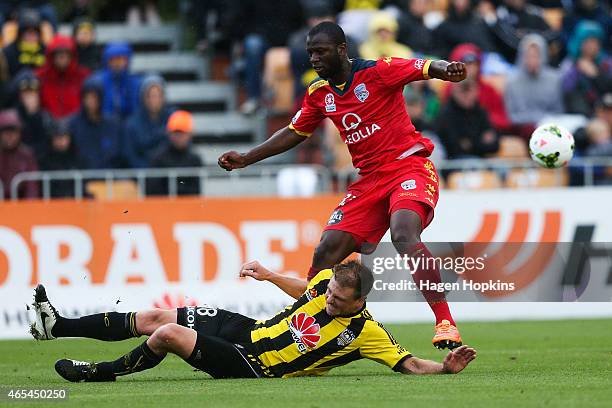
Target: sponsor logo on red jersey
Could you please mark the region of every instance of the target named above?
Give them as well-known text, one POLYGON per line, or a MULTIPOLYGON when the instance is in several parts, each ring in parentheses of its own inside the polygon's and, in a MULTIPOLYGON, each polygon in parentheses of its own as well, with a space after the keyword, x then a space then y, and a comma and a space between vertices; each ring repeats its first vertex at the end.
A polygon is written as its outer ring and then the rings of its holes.
POLYGON ((402 189, 407 190, 411 190, 416 188, 416 182, 414 179, 410 179, 403 182, 401 184, 402 189))
POLYGON ((368 125, 361 127, 362 120, 360 116, 353 112, 349 112, 344 115, 342 119, 342 124, 346 132, 345 141, 346 144, 354 144, 367 138, 372 135, 377 131, 381 129, 376 123, 368 126, 368 125))
POLYGON ((357 98, 361 103, 365 102, 369 95, 369 93, 364 83, 359 83, 354 89, 354 93, 357 98))
POLYGON ((336 108, 334 96, 332 93, 328 93, 325 97, 325 108, 326 112, 335 112, 336 108))
POLYGON ((298 350, 302 353, 306 352, 309 349, 315 348, 320 340, 320 326, 313 317, 304 312, 300 312, 293 315, 290 321, 289 326, 292 337, 297 346, 298 350))

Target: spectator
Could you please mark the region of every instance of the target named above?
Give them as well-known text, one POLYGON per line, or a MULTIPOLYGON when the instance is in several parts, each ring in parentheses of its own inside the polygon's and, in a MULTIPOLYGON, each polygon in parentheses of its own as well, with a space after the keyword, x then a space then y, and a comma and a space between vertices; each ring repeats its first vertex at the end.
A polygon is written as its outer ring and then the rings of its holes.
POLYGON ((534 6, 527 4, 526 0, 504 0, 503 4, 498 7, 496 12, 486 17, 487 22, 489 23, 495 39, 495 44, 500 53, 509 61, 513 61, 516 57, 520 41, 526 35, 530 33, 536 33, 541 35, 549 42, 559 37, 547 24, 540 14, 540 9, 534 6))
POLYGON ((132 50, 129 44, 121 42, 108 43, 103 54, 103 68, 95 74, 96 78, 101 81, 105 91, 102 107, 104 113, 115 115, 121 119, 126 118, 137 109, 139 102, 140 77, 129 71, 129 65, 132 53, 132 50))
POLYGON ((424 17, 427 11, 427 0, 407 0, 408 6, 406 11, 402 11, 398 19, 399 30, 398 33, 398 41, 408 46, 417 53, 425 55, 431 54, 434 41, 433 34, 431 30, 424 25, 424 17))
POLYGON ((70 7, 67 9, 62 21, 73 22, 77 20, 82 18, 86 18, 91 15, 92 11, 91 9, 92 4, 92 0, 72 0, 70 7))
POLYGON ((0 49, 0 109, 11 104, 12 103, 11 96, 11 92, 9 71, 8 64, 2 49, 0 49))
MULTIPOLYGON (((17 112, 11 109, 0 112, 0 179, 3 185, 5 198, 9 198, 11 190, 11 182, 16 175, 23 172, 27 172, 38 171, 38 165, 32 150, 21 142, 21 124, 17 112)), ((39 190, 38 183, 33 181, 29 181, 20 184, 17 197, 30 199, 39 197, 39 190)))
POLYGON ((505 101, 508 114, 512 123, 521 127, 520 135, 527 139, 538 121, 547 116, 563 113, 563 106, 561 89, 560 76, 558 72, 547 66, 546 42, 544 38, 537 34, 529 34, 522 39, 519 48, 515 70, 509 77, 505 89, 505 101))
MULTIPOLYGON (((589 144, 585 152, 585 157, 604 157, 608 158, 612 156, 612 140, 611 129, 607 122, 601 119, 593 119, 586 127, 585 131, 589 144)), ((612 184, 612 167, 600 166, 594 166, 593 173, 595 183, 600 185, 607 184, 607 185, 612 184)))
POLYGON ((572 60, 563 77, 563 91, 565 104, 568 112, 582 114, 589 117, 593 115, 596 102, 607 92, 612 91, 612 59, 603 52, 601 45, 604 35, 603 29, 596 22, 582 21, 577 27, 568 44, 568 57, 572 60))
POLYGON ((167 144, 166 127, 171 110, 165 103, 165 83, 163 79, 156 75, 151 75, 144 79, 141 88, 141 105, 138 111, 129 118, 126 124, 125 141, 125 149, 129 166, 133 168, 139 168, 150 167, 150 163, 151 155, 154 151, 167 144))
MULTIPOLYGON (((192 115, 188 112, 180 110, 173 113, 168 119, 167 128, 169 143, 160 149, 153 157, 151 163, 152 167, 163 168, 198 167, 202 166, 202 162, 199 156, 193 152, 191 146, 193 127, 193 122, 192 115)), ((178 177, 176 181, 177 185, 176 195, 196 195, 200 194, 199 178, 195 177, 178 177)), ((152 195, 169 195, 168 180, 157 178, 149 181, 148 193, 152 195)))
POLYGON ((393 57, 410 58, 412 55, 412 50, 408 47, 396 41, 398 26, 397 22, 392 15, 386 12, 377 12, 371 19, 368 27, 369 31, 369 37, 359 48, 361 57, 365 59, 376 60, 382 57, 393 57))
POLYGON ((144 24, 154 26, 159 26, 161 23, 161 18, 158 11, 157 5, 157 1, 149 0, 142 2, 138 2, 141 4, 135 4, 131 5, 127 12, 126 20, 129 25, 139 25, 144 24))
POLYGON ((299 0, 268 0, 264 1, 248 0, 240 0, 234 8, 235 15, 233 21, 234 31, 231 36, 242 42, 244 58, 244 71, 246 86, 247 100, 241 107, 241 111, 246 114, 252 114, 259 108, 262 94, 262 85, 261 81, 263 70, 263 61, 265 54, 270 47, 286 47, 290 33, 298 27, 302 27, 303 21, 302 9, 299 0))
POLYGON ((83 18, 75 22, 73 30, 73 37, 75 40, 79 64, 87 68, 92 71, 99 70, 101 63, 101 54, 100 49, 95 40, 95 27, 92 21, 86 18, 83 18))
POLYGON ((90 73, 88 69, 79 65, 77 61, 76 47, 72 38, 58 34, 51 42, 47 48, 45 65, 36 72, 41 84, 41 99, 42 107, 48 111, 55 119, 61 119, 76 113, 80 107, 80 91, 83 83, 90 73))
MULTIPOLYGON (((427 108, 427 94, 418 91, 412 86, 406 86, 404 89, 405 106, 412 123, 417 131, 421 132, 434 143, 435 148, 430 158, 434 163, 438 163, 445 159, 446 159, 446 152, 443 144, 434 130, 433 124, 428 117, 427 108)), ((420 83, 426 83, 426 81, 420 81, 420 83)))
POLYGON ((47 22, 51 27, 53 31, 57 30, 58 21, 56 9, 52 1, 42 0, 20 0, 18 1, 12 0, 2 1, 5 14, 5 16, 15 14, 19 14, 30 11, 35 12, 41 20, 47 22))
MULTIPOLYGON (((478 88, 480 106, 486 110, 493 125, 498 132, 505 132, 509 131, 510 125, 510 120, 508 117, 503 97, 494 87, 483 80, 481 75, 482 57, 482 52, 475 44, 459 44, 451 53, 449 59, 453 61, 460 61, 465 63, 467 68, 468 78, 475 80, 478 88)), ((446 84, 444 96, 444 101, 448 100, 451 92, 451 88, 450 84, 446 84)))
POLYGON ((611 53, 610 48, 612 44, 610 42, 612 38, 612 18, 609 7, 606 3, 595 0, 573 0, 571 8, 564 15, 562 27, 562 40, 567 44, 579 23, 587 20, 599 23, 602 28, 606 31, 603 41, 603 46, 607 53, 611 53))
POLYGON ((608 157, 612 156, 612 141, 611 128, 607 122, 601 119, 594 119, 586 126, 586 132, 589 142, 589 147, 586 149, 585 156, 590 157, 608 157))
POLYGON ((123 163, 121 154, 122 138, 121 128, 117 119, 102 112, 102 102, 104 95, 102 84, 93 77, 85 81, 81 93, 81 111, 69 121, 69 131, 80 155, 83 159, 87 169, 100 169, 121 167, 123 163))
POLYGON ((438 26, 433 33, 436 44, 437 53, 443 57, 447 57, 453 48, 462 43, 473 43, 485 51, 493 51, 493 46, 487 25, 475 14, 469 0, 451 0, 449 6, 447 19, 438 26))
MULTIPOLYGON (((83 169, 87 167, 85 162, 79 155, 69 130, 68 122, 65 120, 61 120, 54 126, 46 153, 40 160, 40 170, 45 171, 74 170, 83 169)), ((73 180, 54 180, 50 182, 50 194, 51 198, 70 197, 75 197, 75 185, 73 180)))
POLYGON ((438 133, 446 148, 449 159, 476 157, 480 157, 497 152, 499 148, 499 139, 489 120, 486 111, 480 107, 478 99, 478 86, 476 81, 469 79, 455 85, 452 90, 451 99, 441 112, 438 133))
MULTIPOLYGON (((416 81, 407 85, 404 89, 404 97, 408 107, 409 106, 416 108, 422 104, 422 109, 417 109, 414 113, 420 110, 423 110, 416 116, 422 120, 417 120, 420 126, 416 126, 413 119, 413 123, 418 131, 427 130, 433 130, 433 123, 438 116, 441 106, 441 101, 436 91, 432 89, 430 81, 416 81), (410 105, 407 101, 411 101, 410 105)), ((409 110, 409 115, 411 119, 415 118, 409 110)))
POLYGON ((387 1, 383 0, 359 0, 357 1, 340 1, 340 3, 344 3, 342 10, 338 15, 338 23, 342 28, 345 33, 353 38, 360 44, 367 40, 368 32, 364 28, 369 26, 370 19, 378 12, 378 10, 386 6, 387 1))
POLYGON ((604 120, 612 130, 612 90, 603 95, 601 99, 596 106, 595 113, 596 118, 604 120))
POLYGON ((25 69, 20 71, 13 81, 12 86, 17 103, 17 110, 22 126, 21 133, 23 142, 31 148, 38 160, 44 154, 47 148, 53 121, 49 113, 44 110, 41 105, 40 90, 40 81, 31 70, 25 69))
POLYGON ((42 66, 45 61, 45 48, 42 42, 40 25, 41 23, 39 14, 33 10, 24 10, 19 19, 19 24, 17 38, 10 44, 4 48, 4 54, 8 65, 9 75, 12 79, 22 67, 34 69, 42 66))

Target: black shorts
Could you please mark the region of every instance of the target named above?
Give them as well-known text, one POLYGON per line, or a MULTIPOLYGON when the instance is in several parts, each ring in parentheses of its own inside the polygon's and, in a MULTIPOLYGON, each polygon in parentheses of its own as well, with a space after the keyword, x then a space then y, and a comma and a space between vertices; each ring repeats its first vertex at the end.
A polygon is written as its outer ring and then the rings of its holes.
POLYGON ((208 373, 214 378, 255 378, 271 376, 261 362, 254 356, 250 333, 255 321, 254 319, 222 309, 206 306, 189 306, 177 309, 177 323, 198 332, 197 345, 203 351, 199 359, 197 368, 208 373))

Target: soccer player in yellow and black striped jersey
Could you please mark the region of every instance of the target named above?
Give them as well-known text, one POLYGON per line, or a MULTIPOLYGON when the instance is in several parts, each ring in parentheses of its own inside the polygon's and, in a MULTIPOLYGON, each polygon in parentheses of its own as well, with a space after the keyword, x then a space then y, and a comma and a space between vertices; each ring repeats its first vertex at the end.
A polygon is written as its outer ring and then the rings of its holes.
MULTIPOLYGON (((106 340, 118 340, 141 335, 150 336, 146 341, 127 354, 114 361, 90 363, 66 359, 59 360, 55 366, 57 372, 68 381, 113 381, 119 376, 133 373, 154 367, 169 353, 178 355, 191 365, 217 378, 287 377, 324 374, 333 368, 364 358, 373 360, 402 373, 430 374, 439 373, 456 373, 464 369, 476 356, 475 350, 464 345, 447 354, 442 363, 417 358, 404 349, 380 323, 374 320, 366 308, 365 299, 372 287, 373 279, 371 272, 357 261, 349 261, 320 272, 309 284, 306 291, 295 302, 270 319, 259 322, 239 314, 207 306, 179 308, 175 311, 155 310, 124 314, 113 312, 70 319, 60 316, 50 303, 41 284, 36 290, 34 307, 37 312, 37 321, 32 327, 32 333, 37 339, 48 340, 60 337, 88 337, 106 340)), ((271 281, 285 289, 300 281, 271 272, 255 261, 244 265, 240 275, 271 281)))

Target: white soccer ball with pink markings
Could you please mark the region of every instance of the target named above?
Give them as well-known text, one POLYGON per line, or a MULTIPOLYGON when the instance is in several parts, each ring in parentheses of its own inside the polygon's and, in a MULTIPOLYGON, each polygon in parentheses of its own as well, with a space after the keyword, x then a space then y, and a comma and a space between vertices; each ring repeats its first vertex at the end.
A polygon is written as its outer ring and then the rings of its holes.
POLYGON ((561 126, 550 123, 542 125, 535 129, 530 138, 529 145, 529 152, 533 160, 540 165, 547 168, 557 168, 565 166, 573 157, 575 145, 573 135, 566 129, 561 126))

